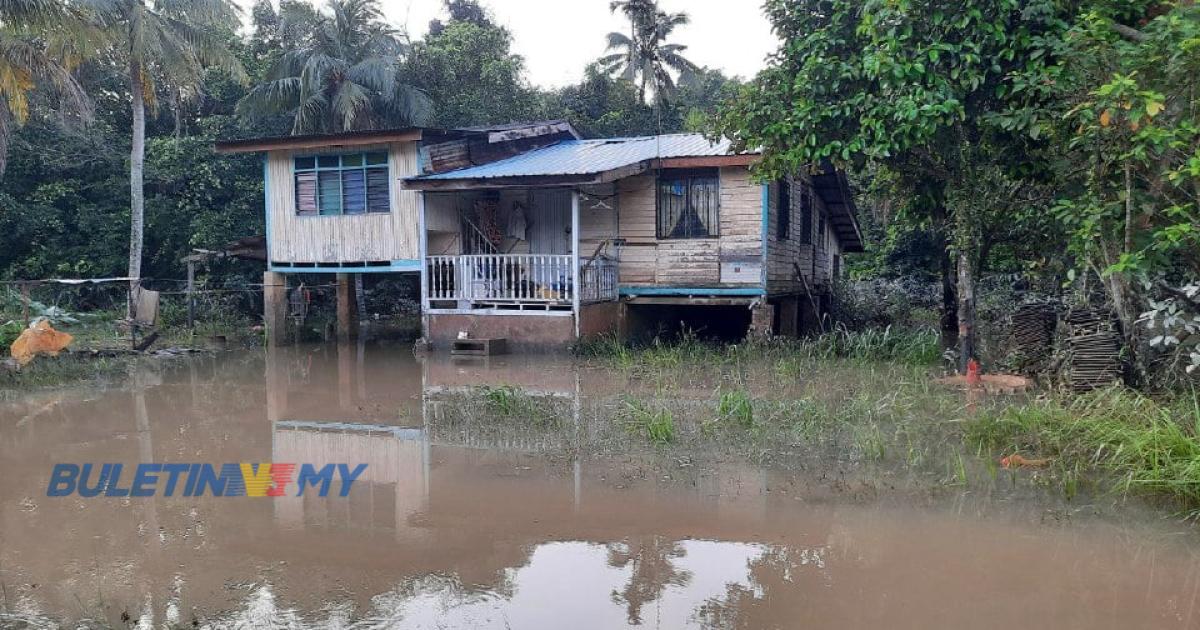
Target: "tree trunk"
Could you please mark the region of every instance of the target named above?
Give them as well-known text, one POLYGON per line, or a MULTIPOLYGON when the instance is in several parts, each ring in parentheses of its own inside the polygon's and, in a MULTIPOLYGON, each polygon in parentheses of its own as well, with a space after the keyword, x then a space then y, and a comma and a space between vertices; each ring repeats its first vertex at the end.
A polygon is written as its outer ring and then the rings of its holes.
MULTIPOLYGON (((143 248, 144 208, 143 174, 144 170, 145 117, 144 84, 141 65, 135 61, 129 65, 132 102, 132 144, 130 168, 131 224, 128 275, 131 279, 131 292, 136 292, 141 276, 141 265, 143 248)), ((133 304, 132 299, 129 307, 132 318, 133 304)))
POLYGON ((941 204, 937 204, 932 212, 935 246, 940 253, 939 261, 942 290, 942 301, 940 321, 940 344, 943 352, 958 347, 957 299, 955 291, 954 266, 949 246, 947 219, 947 211, 941 204))
POLYGON ((178 88, 172 88, 171 94, 172 102, 172 106, 174 114, 174 127, 173 131, 175 139, 181 138, 183 134, 183 98, 181 92, 178 88))
POLYGON ((961 373, 966 373, 968 362, 976 356, 975 342, 976 318, 975 281, 971 258, 968 247, 959 247, 958 259, 957 314, 959 349, 959 369, 961 373))

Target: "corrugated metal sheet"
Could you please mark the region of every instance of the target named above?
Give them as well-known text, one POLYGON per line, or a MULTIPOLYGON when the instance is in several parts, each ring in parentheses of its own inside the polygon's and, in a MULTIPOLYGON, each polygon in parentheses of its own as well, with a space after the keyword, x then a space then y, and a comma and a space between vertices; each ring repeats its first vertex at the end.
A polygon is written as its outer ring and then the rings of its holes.
POLYGON ((658 158, 718 156, 731 154, 730 142, 724 139, 714 144, 700 134, 670 134, 660 136, 575 140, 569 140, 493 163, 415 178, 421 180, 445 180, 566 175, 591 175, 658 158))

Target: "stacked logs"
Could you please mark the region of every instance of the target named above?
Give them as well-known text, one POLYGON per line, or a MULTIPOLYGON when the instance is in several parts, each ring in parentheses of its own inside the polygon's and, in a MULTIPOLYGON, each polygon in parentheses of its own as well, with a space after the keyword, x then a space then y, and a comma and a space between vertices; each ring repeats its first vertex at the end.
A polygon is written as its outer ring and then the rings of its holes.
POLYGON ((1075 391, 1084 392, 1106 386, 1122 379, 1123 365, 1121 356, 1122 338, 1116 321, 1111 311, 1091 308, 1076 308, 1067 313, 1065 320, 1068 329, 1065 347, 1067 351, 1066 364, 1068 382, 1075 391))
POLYGON ((1051 302, 1029 302, 1018 307, 1011 317, 1011 335, 1013 351, 1013 364, 1027 372, 1036 372, 1043 369, 1052 352, 1055 330, 1057 322, 1057 306, 1051 302))

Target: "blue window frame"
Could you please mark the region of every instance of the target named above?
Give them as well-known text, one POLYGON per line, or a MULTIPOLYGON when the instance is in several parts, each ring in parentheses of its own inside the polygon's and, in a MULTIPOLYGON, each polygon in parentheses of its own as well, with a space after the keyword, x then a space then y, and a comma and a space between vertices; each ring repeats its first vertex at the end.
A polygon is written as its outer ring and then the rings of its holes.
POLYGON ((368 213, 386 213, 390 211, 390 185, 388 171, 388 154, 384 152, 358 153, 295 157, 293 162, 295 195, 295 213, 300 216, 317 216, 356 215, 368 213))

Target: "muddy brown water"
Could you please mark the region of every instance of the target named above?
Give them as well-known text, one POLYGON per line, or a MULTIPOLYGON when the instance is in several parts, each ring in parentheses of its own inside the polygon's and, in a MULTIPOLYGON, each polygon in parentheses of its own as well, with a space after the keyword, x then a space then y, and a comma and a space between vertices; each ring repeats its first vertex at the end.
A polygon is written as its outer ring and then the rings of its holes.
POLYGON ((526 433, 508 440, 502 434, 431 436, 427 424, 431 396, 481 382, 504 383, 569 399, 587 381, 618 391, 629 385, 627 377, 559 358, 512 357, 465 364, 434 356, 418 362, 407 349, 360 346, 221 353, 133 371, 127 382, 100 389, 82 386, 30 393, 0 404, 0 625, 46 626, 90 618, 112 626, 414 628, 1179 628, 1200 628, 1200 539, 1194 530, 1143 507, 1113 507, 1061 520, 1061 507, 1018 496, 982 497, 968 490, 934 503, 882 493, 867 499, 813 491, 792 472, 731 460, 692 476, 650 474, 633 458, 574 459, 546 455, 526 433), (47 497, 46 487, 54 463, 257 462, 368 463, 348 497, 47 497))

